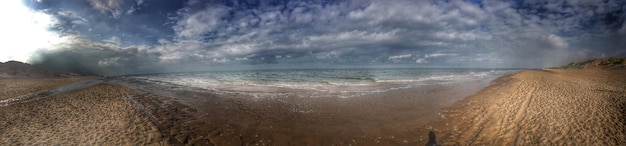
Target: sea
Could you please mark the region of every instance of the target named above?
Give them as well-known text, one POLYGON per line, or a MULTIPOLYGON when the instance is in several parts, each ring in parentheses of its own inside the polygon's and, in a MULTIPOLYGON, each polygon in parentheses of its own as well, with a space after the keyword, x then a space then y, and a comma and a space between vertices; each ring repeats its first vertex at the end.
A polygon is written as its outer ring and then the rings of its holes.
POLYGON ((248 94, 257 97, 272 97, 284 95, 294 95, 311 97, 314 96, 326 96, 353 97, 366 94, 377 93, 409 88, 418 88, 422 86, 435 85, 445 85, 471 81, 486 80, 492 80, 498 77, 520 71, 520 69, 480 69, 458 68, 400 68, 396 69, 384 68, 376 68, 372 69, 281 69, 259 70, 216 71, 152 74, 128 76, 125 78, 132 78, 160 84, 171 84, 184 87, 197 88, 208 90, 218 93, 227 93, 248 94))

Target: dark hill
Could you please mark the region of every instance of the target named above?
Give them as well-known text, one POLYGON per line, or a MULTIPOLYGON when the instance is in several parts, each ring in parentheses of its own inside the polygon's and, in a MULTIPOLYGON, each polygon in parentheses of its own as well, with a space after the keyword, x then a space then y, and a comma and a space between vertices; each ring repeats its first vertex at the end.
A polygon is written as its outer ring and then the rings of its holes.
POLYGON ((78 76, 78 74, 68 73, 57 71, 48 67, 39 65, 31 65, 29 64, 16 61, 7 61, 9 62, 1 63, 0 61, 0 78, 48 78, 63 77, 78 76))

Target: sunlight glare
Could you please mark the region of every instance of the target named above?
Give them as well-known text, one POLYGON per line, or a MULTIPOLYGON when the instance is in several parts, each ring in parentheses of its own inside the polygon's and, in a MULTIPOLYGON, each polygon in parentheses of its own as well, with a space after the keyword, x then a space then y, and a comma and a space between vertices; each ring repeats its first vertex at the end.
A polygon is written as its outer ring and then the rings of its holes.
POLYGON ((64 39, 54 32, 49 31, 49 28, 55 24, 55 18, 42 12, 37 12, 30 9, 19 0, 9 0, 0 2, 0 18, 4 19, 3 23, 0 23, 0 39, 3 43, 0 43, 0 62, 4 62, 12 60, 24 62, 28 62, 35 51, 42 49, 48 49, 53 45, 62 42, 64 39))

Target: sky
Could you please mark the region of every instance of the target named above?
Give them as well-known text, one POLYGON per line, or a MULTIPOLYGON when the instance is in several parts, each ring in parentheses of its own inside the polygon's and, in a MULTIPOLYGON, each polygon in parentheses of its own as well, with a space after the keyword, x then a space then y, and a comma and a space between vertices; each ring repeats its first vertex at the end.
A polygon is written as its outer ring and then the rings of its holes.
POLYGON ((513 1, 477 0, 324 0, 317 1, 287 0, 219 0, 213 1, 191 0, 73 0, 66 1, 50 0, 0 1, 0 18, 5 19, 0 25, 0 62, 14 60, 37 64, 42 64, 68 71, 106 75, 213 70, 227 68, 296 68, 351 67, 355 68, 376 67, 408 67, 537 68, 561 65, 586 59, 611 56, 626 57, 626 2, 619 0, 520 0, 513 1))

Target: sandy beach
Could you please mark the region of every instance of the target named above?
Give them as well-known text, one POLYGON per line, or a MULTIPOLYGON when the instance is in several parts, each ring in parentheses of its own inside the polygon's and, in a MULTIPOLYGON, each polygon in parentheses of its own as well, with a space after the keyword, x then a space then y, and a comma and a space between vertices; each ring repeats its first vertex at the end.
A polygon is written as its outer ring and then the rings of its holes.
POLYGON ((112 145, 291 146, 360 146, 523 145, 543 145, 626 146, 626 0, 322 0, 6 0, 1 2, 0 49, 0 145, 112 145))
POLYGON ((446 109, 442 114, 443 120, 433 125, 435 131, 444 145, 626 145, 626 70, 578 69, 566 70, 548 69, 546 70, 529 70, 500 78, 490 86, 480 92, 461 101, 454 106, 446 109))
MULTIPOLYGON (((181 145, 185 144, 208 145, 402 145, 421 145, 435 142, 441 145, 577 145, 626 145, 625 119, 626 99, 626 70, 577 69, 567 70, 554 69, 549 70, 528 70, 498 78, 492 82, 476 81, 453 84, 444 84, 411 88, 347 98, 312 98, 292 96, 280 96, 269 98, 259 98, 243 94, 220 94, 201 89, 150 83, 139 80, 120 78, 103 79, 104 83, 84 89, 60 94, 38 100, 0 107, 0 144, 74 144, 181 145)), ((18 84, 32 84, 42 88, 50 86, 28 82, 18 84)), ((13 94, 24 94, 28 91, 20 91, 13 94)))
MULTIPOLYGON (((133 145, 162 144, 167 145, 167 142, 163 141, 157 128, 146 118, 141 113, 130 100, 123 98, 134 92, 130 89, 116 85, 102 84, 81 90, 72 92, 64 93, 43 99, 2 107, 0 107, 0 144, 5 145, 133 145)), ((35 86, 37 87, 48 86, 49 84, 35 86)), ((77 79, 68 79, 67 83, 77 79)), ((13 82, 19 82, 19 80, 13 80, 13 82)), ((28 80, 26 84, 32 84, 28 80)))

